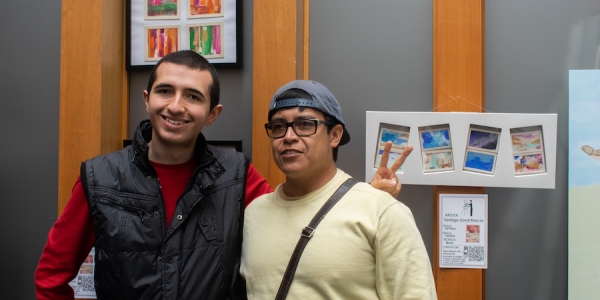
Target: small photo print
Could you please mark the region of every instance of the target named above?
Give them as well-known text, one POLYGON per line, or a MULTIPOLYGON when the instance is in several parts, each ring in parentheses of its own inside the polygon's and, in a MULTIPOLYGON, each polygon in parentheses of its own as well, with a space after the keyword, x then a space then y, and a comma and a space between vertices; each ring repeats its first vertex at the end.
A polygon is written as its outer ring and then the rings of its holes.
POLYGON ((224 15, 221 0, 189 0, 189 4, 188 18, 201 18, 220 17, 224 15))
POLYGON ((145 10, 145 14, 144 16, 146 20, 159 19, 180 19, 178 0, 144 0, 145 4, 144 8, 145 10))
POLYGON ((466 242, 469 243, 479 243, 480 241, 480 225, 466 225, 466 242))
POLYGON ((532 131, 528 132, 517 132, 511 133, 512 149, 513 153, 543 151, 543 137, 541 131, 532 131))
POLYGON ((490 153, 468 150, 466 151, 465 157, 465 161, 464 170, 466 170, 483 173, 490 174, 494 173, 497 155, 494 153, 490 153))
POLYGON ((468 142, 467 147, 480 149, 486 151, 497 152, 499 140, 499 132, 490 131, 479 129, 475 129, 472 127, 469 131, 468 142))
POLYGON ((160 27, 154 26, 146 26, 145 29, 146 40, 145 49, 145 61, 157 61, 169 53, 178 51, 178 44, 179 26, 164 26, 160 27))
POLYGON ((85 264, 80 267, 79 275, 80 274, 93 274, 94 266, 93 264, 85 264))
POLYGON ((93 254, 89 254, 84 261, 83 264, 93 264, 94 262, 94 256, 93 254))
POLYGON ((427 152, 422 152, 423 166, 423 171, 426 172, 444 171, 449 170, 454 170, 453 157, 452 152, 449 148, 448 150, 443 150, 427 152))
POLYGON ((451 147, 451 142, 450 135, 449 126, 445 127, 431 130, 420 130, 419 134, 420 134, 421 145, 423 150, 431 150, 451 147))
POLYGON ((212 23, 188 25, 189 49, 194 51, 200 54, 206 58, 224 58, 223 35, 223 22, 220 23, 212 23))
POLYGON ((542 173, 546 172, 545 166, 545 162, 543 153, 536 153, 532 154, 514 155, 514 162, 515 174, 519 175, 520 174, 529 174, 542 173))
MULTIPOLYGON (((381 160, 384 150, 385 144, 388 142, 392 142, 392 148, 390 151, 387 167, 391 167, 395 161, 399 158, 402 152, 408 145, 409 134, 410 128, 404 126, 381 123, 380 124, 379 138, 377 143, 375 160, 374 167, 377 168, 381 165, 381 160)), ((402 171, 403 167, 401 166, 397 171, 402 171)))

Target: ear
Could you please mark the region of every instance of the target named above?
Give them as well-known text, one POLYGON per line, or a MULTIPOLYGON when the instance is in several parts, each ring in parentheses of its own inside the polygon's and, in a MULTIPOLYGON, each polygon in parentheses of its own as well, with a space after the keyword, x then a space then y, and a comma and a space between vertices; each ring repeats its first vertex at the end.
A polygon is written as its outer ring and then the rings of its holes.
POLYGON ((331 143, 330 141, 331 148, 334 148, 338 146, 342 137, 343 131, 344 130, 341 124, 336 124, 332 129, 329 134, 330 139, 331 143))
POLYGON ((143 94, 146 110, 149 114, 149 94, 147 90, 145 90, 144 89, 143 94))
POLYGON ((220 103, 213 108, 209 114, 205 123, 205 125, 209 126, 210 125, 214 122, 221 113, 223 108, 223 107, 220 103))

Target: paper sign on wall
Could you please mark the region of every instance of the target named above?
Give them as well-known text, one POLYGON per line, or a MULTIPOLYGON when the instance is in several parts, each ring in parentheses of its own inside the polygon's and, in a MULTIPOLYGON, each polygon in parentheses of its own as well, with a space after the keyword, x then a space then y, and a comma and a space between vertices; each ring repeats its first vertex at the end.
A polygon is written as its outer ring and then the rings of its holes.
POLYGON ((439 260, 441 268, 475 268, 486 269, 488 252, 487 239, 488 196, 481 194, 440 194, 439 198, 440 216, 439 214, 440 221, 439 260))

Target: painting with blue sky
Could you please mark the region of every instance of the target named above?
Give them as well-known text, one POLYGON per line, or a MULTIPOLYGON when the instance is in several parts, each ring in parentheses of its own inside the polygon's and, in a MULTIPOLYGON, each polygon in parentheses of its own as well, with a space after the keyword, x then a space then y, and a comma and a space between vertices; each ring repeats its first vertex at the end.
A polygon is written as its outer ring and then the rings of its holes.
POLYGON ((569 226, 568 239, 569 270, 568 275, 569 299, 597 299, 600 292, 600 241, 597 237, 600 230, 600 170, 600 128, 598 121, 600 114, 600 70, 569 70, 569 132, 568 136, 569 200, 568 212, 569 226))
POLYGON ((450 137, 449 128, 441 128, 443 129, 438 129, 426 131, 421 131, 420 134, 421 138, 422 146, 424 150, 428 150, 449 147, 451 146, 451 142, 450 137))
POLYGON ((599 154, 597 150, 600 149, 600 126, 598 122, 600 114, 600 71, 596 70, 573 70, 569 72, 569 183, 569 187, 588 186, 596 185, 600 184, 600 156, 592 154, 599 154))
MULTIPOLYGON (((408 145, 409 134, 410 128, 405 126, 381 123, 380 128, 379 138, 376 151, 377 151, 375 159, 374 167, 376 168, 380 166, 381 160, 385 145, 388 142, 392 142, 392 147, 388 160, 388 167, 391 167, 395 161, 399 158, 401 153, 408 145)), ((403 171, 403 165, 398 169, 399 173, 403 171)))

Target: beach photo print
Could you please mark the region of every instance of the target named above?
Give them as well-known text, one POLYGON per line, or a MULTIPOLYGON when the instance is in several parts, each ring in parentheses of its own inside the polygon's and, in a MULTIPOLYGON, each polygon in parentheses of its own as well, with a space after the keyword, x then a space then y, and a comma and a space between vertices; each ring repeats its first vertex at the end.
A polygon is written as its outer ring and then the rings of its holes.
POLYGON ((445 171, 454 170, 454 167, 452 151, 453 150, 450 149, 446 150, 439 150, 423 152, 422 156, 423 160, 423 171, 428 172, 445 171))
MULTIPOLYGON (((388 160, 387 166, 391 167, 395 161, 399 158, 401 153, 408 145, 410 127, 392 124, 380 123, 379 132, 376 149, 374 167, 377 168, 380 166, 381 160, 385 145, 388 141, 393 143, 388 160)), ((401 173, 403 170, 403 165, 396 171, 401 173)))

